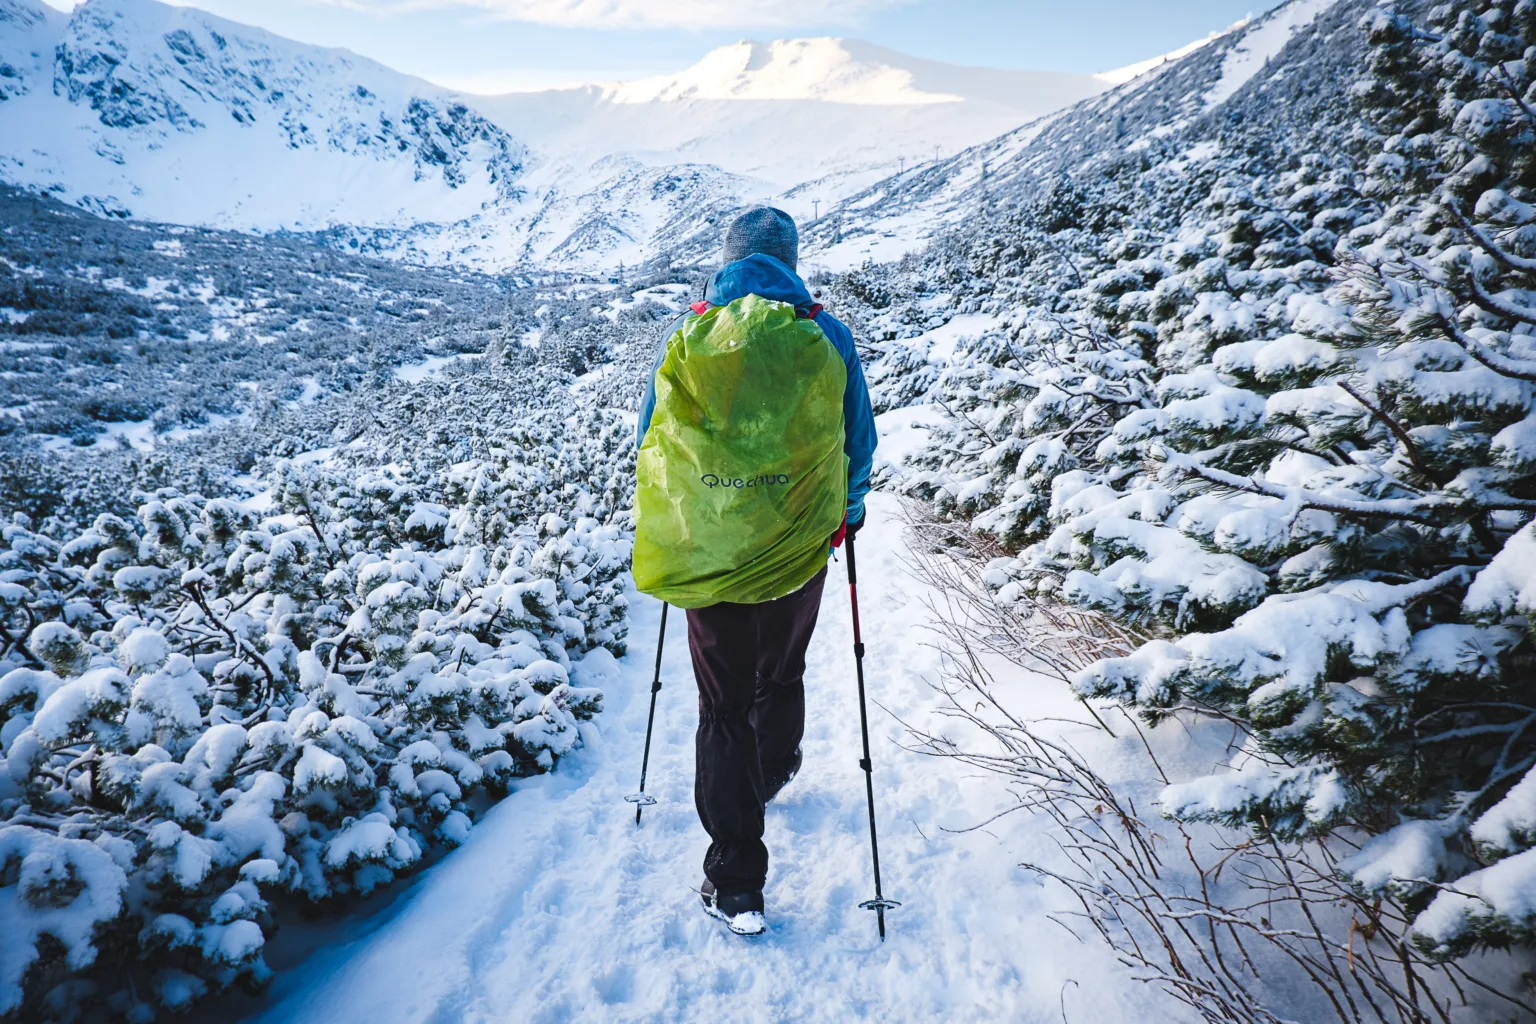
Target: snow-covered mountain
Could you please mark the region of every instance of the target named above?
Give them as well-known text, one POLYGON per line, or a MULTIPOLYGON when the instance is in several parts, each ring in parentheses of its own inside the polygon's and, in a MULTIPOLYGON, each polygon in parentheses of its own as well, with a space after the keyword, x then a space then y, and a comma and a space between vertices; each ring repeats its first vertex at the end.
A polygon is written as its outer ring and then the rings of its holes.
POLYGON ((517 201, 526 151, 515 138, 445 92, 346 52, 306 47, 190 9, 140 0, 92 0, 67 17, 33 0, 0 0, 0 139, 0 176, 102 212, 160 220, 262 230, 314 228, 340 222, 370 225, 410 221, 458 222, 490 205, 517 201))
POLYGON ((629 104, 660 100, 810 100, 876 106, 915 105, 985 100, 1015 110, 1045 103, 1057 107, 1096 90, 1081 75, 959 67, 915 58, 861 41, 837 38, 818 38, 763 42, 746 41, 714 50, 696 65, 674 76, 659 76, 605 88, 606 96, 616 102, 629 104))
POLYGON ((948 157, 882 180, 847 199, 808 230, 812 258, 830 268, 854 267, 869 259, 890 260, 925 247, 931 240, 995 206, 1019 206, 1065 176, 1088 183, 1124 163, 1175 177, 1222 152, 1215 127, 1224 119, 1283 119, 1289 131, 1305 136, 1307 120, 1336 101, 1337 84, 1350 70, 1346 67, 1330 68, 1326 86, 1316 82, 1316 69, 1298 58, 1283 66, 1273 62, 1293 40, 1307 31, 1340 0, 1292 0, 1260 18, 1241 21, 1225 32, 1164 56, 1103 75, 1125 83, 1066 111, 1055 112, 948 157), (1261 102, 1252 112, 1245 106, 1256 94, 1261 102))
POLYGON ((682 73, 634 82, 495 97, 464 97, 347 52, 299 44, 186 7, 145 0, 90 0, 67 16, 34 0, 0 0, 0 178, 112 215, 248 230, 326 231, 361 248, 418 259, 591 268, 644 260, 667 248, 684 252, 713 238, 714 222, 745 201, 772 198, 805 217, 906 167, 936 160, 1103 90, 1108 84, 1091 76, 960 68, 917 59, 851 40, 811 39, 724 46, 682 73))
POLYGON ((717 49, 683 73, 632 82, 486 98, 477 104, 488 116, 550 158, 564 181, 584 164, 622 153, 649 166, 703 163, 756 180, 761 194, 778 196, 797 214, 812 215, 818 198, 824 207, 908 166, 949 155, 1104 90, 1109 84, 1088 75, 964 68, 917 59, 856 40, 821 38, 765 43, 746 41, 717 49))
POLYGON ((1214 31, 1204 38, 1195 40, 1170 52, 1093 75, 1097 79, 1111 85, 1122 85, 1165 64, 1181 59, 1223 37, 1246 28, 1253 18, 1246 17, 1223 31, 1214 31))

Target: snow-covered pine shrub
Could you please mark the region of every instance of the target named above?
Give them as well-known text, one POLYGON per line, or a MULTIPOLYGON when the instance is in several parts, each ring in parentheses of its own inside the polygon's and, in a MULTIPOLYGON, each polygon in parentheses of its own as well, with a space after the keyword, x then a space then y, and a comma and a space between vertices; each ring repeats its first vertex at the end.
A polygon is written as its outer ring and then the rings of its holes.
POLYGON ((1116 651, 1123 654, 1141 640, 1097 613, 1036 602, 998 603, 986 583, 996 557, 984 536, 936 517, 914 501, 906 506, 912 541, 910 570, 937 595, 931 625, 944 666, 938 684, 940 715, 965 722, 966 729, 910 730, 917 750, 1005 779, 1012 809, 1049 820, 1056 851, 1023 850, 1023 867, 1065 889, 1070 910, 1048 915, 1075 936, 1096 934, 1139 979, 1192 1008, 1200 1020, 1225 1024, 1284 1024, 1288 1021, 1397 1022, 1524 1020, 1531 1011, 1510 964, 1438 962, 1404 939, 1410 923, 1399 908, 1340 884, 1335 847, 1327 838, 1256 836, 1210 823, 1167 820, 1134 794, 1135 780, 1167 779, 1174 759, 1183 763, 1223 728, 1196 729, 1194 737, 1145 733, 1130 708, 1123 705, 1064 727, 1063 718, 1033 718, 1030 693, 994 668, 1001 663, 1062 678, 1116 651), (1108 759, 1094 747, 1093 725, 1118 750, 1108 759), (1101 775, 1103 763, 1115 764, 1115 782, 1101 775), (1127 774, 1127 759, 1141 767, 1127 774))
MULTIPOLYGON (((0 353, 0 388, 13 412, 0 427, 0 447, 8 460, 35 451, 39 434, 70 439, 67 460, 92 447, 110 427, 141 423, 159 432, 208 427, 211 420, 236 414, 260 415, 267 410, 372 386, 399 367, 427 356, 482 351, 499 333, 521 334, 530 290, 517 278, 395 264, 328 247, 313 237, 248 235, 102 218, 48 198, 0 185, 0 307, 13 311, 0 321, 0 353), (56 386, 66 372, 72 387, 56 386)), ((30 490, 14 471, 0 479, 0 506, 24 509, 41 522, 66 495, 51 489, 30 490)))
MULTIPOLYGON (((1023 266, 990 258, 998 245, 969 242, 983 272, 1025 273, 1026 280, 1008 288, 996 287, 981 307, 992 310, 1000 325, 954 359, 927 396, 950 414, 900 485, 1016 549, 1050 538, 1069 546, 1030 576, 1029 586, 1056 590, 1064 573, 1131 558, 1121 569, 1144 575, 1131 589, 1138 596, 1130 610, 1100 588, 1102 609, 1150 621, 1179 608, 1187 591, 1177 576, 1195 549, 1156 529, 1120 528, 1123 520, 1162 517, 1167 499, 1150 494, 1145 511, 1127 506, 1105 513, 1103 555, 1094 556, 1058 528, 1138 473, 1146 439, 1172 431, 1194 443, 1209 439, 1235 422, 1256 435, 1245 449, 1251 461, 1280 444, 1258 429, 1263 400, 1234 386, 1216 395, 1204 366, 1217 350, 1239 341, 1259 346, 1288 334, 1304 297, 1326 286, 1333 234, 1299 227, 1309 221, 1341 227, 1367 217, 1372 207, 1358 195, 1349 159, 1303 154, 1285 174, 1254 181, 1218 164, 1198 173, 1211 186, 1184 217, 1165 223, 1119 218, 1098 235, 1069 227, 1051 233, 1041 226, 1060 222, 1051 195, 1037 204, 1031 219, 1010 227, 1025 239, 1014 256, 1023 266)), ((1240 571, 1181 606, 1187 621, 1244 607, 1257 593, 1240 571)), ((1179 210, 1187 175, 1149 172, 1170 209, 1179 210)), ((1189 575, 1218 576, 1234 566, 1205 565, 1189 575)))
POLYGON ((1234 771, 1169 788, 1164 812, 1274 835, 1367 843, 1339 872, 1366 899, 1396 901, 1427 955, 1451 958, 1481 947, 1536 943, 1536 816, 1525 779, 1536 765, 1531 579, 1536 486, 1536 85, 1536 5, 1527 0, 1439 5, 1418 25, 1389 5, 1368 9, 1369 69, 1353 92, 1359 107, 1331 113, 1308 134, 1267 135, 1263 123, 1198 123, 1176 141, 1217 157, 1095 165, 1093 231, 1068 188, 1061 218, 1043 206, 1018 222, 984 223, 939 244, 926 263, 895 268, 910 280, 960 267, 955 294, 994 314, 999 325, 956 355, 924 397, 950 414, 898 484, 1019 552, 987 573, 1004 605, 1050 600, 1113 616, 1159 639, 1081 674, 1080 693, 1138 705, 1153 721, 1179 710, 1225 716, 1251 735, 1234 771), (971 271, 1006 253, 983 288, 971 271), (1030 281, 1070 278, 1054 295, 1030 281))
MULTIPOLYGON (((1536 3, 1443 4, 1419 27, 1387 5, 1369 14, 1373 72, 1355 91, 1383 133, 1356 191, 1375 208, 1367 220, 1319 210, 1312 227, 1340 233, 1327 289, 1278 286, 1266 305, 1201 299, 1210 315, 1166 334, 1155 355, 1157 407, 1124 416, 1096 452, 1098 464, 1052 480, 1053 534, 1019 557, 1011 587, 1162 624, 1171 636, 1080 674, 1080 693, 1129 702, 1156 713, 1187 707, 1237 720, 1251 733, 1242 770, 1170 786, 1162 798, 1165 813, 1295 838, 1361 828, 1371 838, 1339 867, 1343 877, 1369 898, 1395 901, 1413 922, 1412 939, 1437 958, 1536 941, 1536 855, 1526 777, 1536 763, 1530 549, 1536 503, 1536 440, 1531 411, 1536 372, 1536 87, 1536 3)), ((1245 286, 1293 272, 1316 282, 1315 269, 1264 267, 1266 243, 1255 246, 1245 286)), ((1314 183, 1296 180, 1287 219, 1314 183)))
POLYGON ((629 447, 618 415, 531 415, 483 458, 454 463, 415 440, 418 457, 368 469, 340 460, 280 464, 271 478, 270 508, 166 491, 148 497, 134 516, 101 515, 90 529, 61 541, 38 533, 19 515, 0 537, 0 911, 6 937, 0 963, 0 1014, 33 1012, 44 1000, 95 985, 125 1012, 147 1018, 151 1004, 178 1010, 208 991, 267 978, 261 951, 273 925, 267 899, 279 890, 313 901, 369 891, 413 867, 432 844, 462 842, 471 825, 477 793, 502 789, 511 778, 548 769, 579 742, 581 723, 601 709, 604 665, 624 648, 629 447), (570 432, 580 416, 586 437, 570 432))

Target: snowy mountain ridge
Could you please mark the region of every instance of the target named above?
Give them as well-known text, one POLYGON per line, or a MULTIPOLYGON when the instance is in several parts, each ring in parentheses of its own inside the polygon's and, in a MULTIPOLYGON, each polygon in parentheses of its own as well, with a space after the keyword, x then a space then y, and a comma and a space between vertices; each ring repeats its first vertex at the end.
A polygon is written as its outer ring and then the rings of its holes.
POLYGON ((545 259, 573 260, 572 248, 635 262, 667 249, 685 261, 713 243, 709 217, 748 200, 771 200, 802 219, 902 169, 964 148, 1104 90, 1105 84, 1087 76, 961 68, 920 60, 854 40, 816 39, 736 44, 718 49, 684 72, 631 83, 478 98, 476 108, 530 145, 529 186, 544 209, 538 230, 582 236, 578 244, 529 250, 545 259), (642 224, 659 196, 674 202, 642 224), (651 195, 638 194, 637 180, 651 195))
POLYGON ((1292 109, 1300 110, 1335 92, 1334 82, 1309 90, 1286 76, 1300 73, 1306 57, 1300 54, 1289 66, 1271 63, 1340 0, 1291 0, 1260 18, 1240 22, 1225 33, 1171 54, 1119 87, 933 163, 887 178, 848 198, 808 231, 815 261, 836 269, 856 266, 868 259, 887 260, 915 251, 1004 198, 1016 204, 1050 187, 1064 175, 1094 177, 1087 165, 1110 166, 1121 160, 1157 164, 1154 173, 1182 175, 1190 166, 1218 155, 1219 143, 1206 138, 1222 115, 1241 116, 1240 105, 1251 92, 1276 88, 1306 94, 1292 109))
POLYGON ((1122 85, 1167 63, 1181 59, 1233 32, 1240 31, 1251 23, 1253 17, 1245 17, 1224 30, 1211 32, 1207 37, 1199 39, 1161 55, 1095 74, 1095 78, 1112 85, 1122 85))
POLYGON ((304 47, 191 9, 138 0, 93 0, 66 17, 26 0, 8 0, 0 20, 12 87, 0 119, 10 144, 0 156, 0 175, 16 183, 56 193, 101 212, 195 223, 227 223, 260 230, 314 227, 324 218, 364 223, 386 222, 406 212, 423 220, 451 221, 468 217, 489 203, 516 199, 526 149, 513 137, 447 94, 348 53, 304 47))
POLYGON ((492 97, 460 96, 347 52, 303 45, 196 10, 145 0, 90 0, 66 16, 33 0, 0 0, 0 178, 111 215, 247 230, 327 231, 359 248, 408 258, 496 266, 540 263, 585 270, 642 261, 670 249, 686 255, 715 236, 711 218, 745 202, 773 199, 803 217, 918 161, 954 152, 1101 91, 1107 83, 1090 76, 951 67, 846 39, 786 40, 723 46, 683 73, 628 83, 492 97))
POLYGON ((646 78, 605 88, 605 99, 626 104, 694 99, 730 100, 734 99, 777 100, 813 99, 832 102, 872 105, 957 102, 959 95, 927 92, 916 87, 910 72, 882 63, 866 63, 855 60, 842 39, 804 39, 769 42, 745 41, 712 51, 697 64, 678 75, 646 78))
POLYGON ((763 42, 747 40, 715 49, 684 72, 603 86, 604 99, 621 104, 692 100, 808 100, 869 106, 893 106, 980 101, 1027 109, 1035 97, 1049 97, 1054 101, 1079 99, 1100 89, 1089 75, 960 67, 919 59, 855 39, 827 37, 763 42))

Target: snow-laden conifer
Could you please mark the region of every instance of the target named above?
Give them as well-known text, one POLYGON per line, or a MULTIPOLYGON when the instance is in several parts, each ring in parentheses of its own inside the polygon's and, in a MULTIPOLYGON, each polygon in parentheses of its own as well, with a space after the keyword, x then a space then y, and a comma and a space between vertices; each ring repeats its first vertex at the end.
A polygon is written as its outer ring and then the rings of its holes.
MULTIPOLYGON (((241 502, 166 489, 144 496, 134 515, 101 514, 86 531, 60 539, 37 532, 19 515, 3 529, 0 569, 0 891, 14 908, 0 966, 0 1012, 15 1012, 73 972, 88 972, 113 941, 146 985, 137 997, 174 1010, 231 983, 266 980, 262 949, 275 924, 268 899, 279 891, 315 901, 368 892, 416 866, 430 847, 466 839, 481 792, 499 792, 516 777, 549 769, 581 742, 581 724, 602 709, 603 660, 624 652, 628 532, 624 484, 633 453, 619 417, 566 403, 560 410, 506 409, 479 422, 498 441, 467 461, 392 429, 338 457, 278 462, 263 501, 241 502), (388 449, 418 457, 378 462, 388 449)), ((494 382, 481 381, 472 398, 495 398, 494 382)))
MULTIPOLYGON (((1531 407, 1536 377, 1536 4, 1506 0, 1438 6, 1421 22, 1387 4, 1365 13, 1370 65, 1351 92, 1357 107, 1317 132, 1334 145, 1269 153, 1276 161, 1215 158, 1198 171, 1147 170, 1134 180, 1149 208, 1112 213, 1122 183, 1068 184, 1041 194, 1005 231, 986 224, 896 271, 910 279, 948 265, 956 291, 980 297, 978 337, 933 370, 913 369, 893 310, 865 310, 894 352, 881 388, 917 387, 946 413, 899 485, 1019 552, 987 574, 1003 604, 1053 600, 1112 615, 1158 637, 1128 656, 1097 663, 1076 678, 1080 694, 1138 705, 1155 719, 1177 710, 1228 717, 1250 737, 1231 770, 1169 787, 1162 810, 1284 837, 1351 836, 1362 847, 1340 865, 1341 878, 1366 898, 1401 900, 1422 951, 1437 958, 1533 940, 1533 819, 1524 781, 1536 765, 1536 708, 1529 699, 1536 453, 1531 407), (1074 200, 1088 189, 1108 224, 1091 230, 1074 200), (1192 199, 1189 177, 1208 186, 1192 199)), ((1218 150, 1246 130, 1224 125, 1218 150)))

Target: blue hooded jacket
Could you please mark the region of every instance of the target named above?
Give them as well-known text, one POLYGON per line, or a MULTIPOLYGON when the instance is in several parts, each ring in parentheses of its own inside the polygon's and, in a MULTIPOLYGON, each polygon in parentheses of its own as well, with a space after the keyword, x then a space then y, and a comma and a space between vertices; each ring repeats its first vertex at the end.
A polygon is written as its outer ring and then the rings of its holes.
MULTIPOLYGON (((847 520, 851 525, 862 522, 877 439, 874 416, 865 378, 851 332, 840 320, 823 311, 813 318, 841 356, 847 369, 847 383, 844 396, 845 451, 849 459, 847 520)), ((709 280, 704 299, 712 306, 723 306, 748 294, 793 305, 801 313, 808 312, 816 303, 802 280, 783 261, 760 253, 724 266, 709 280)), ((643 442, 655 410, 655 376, 660 367, 672 330, 668 332, 655 361, 638 421, 637 447, 643 442)))

